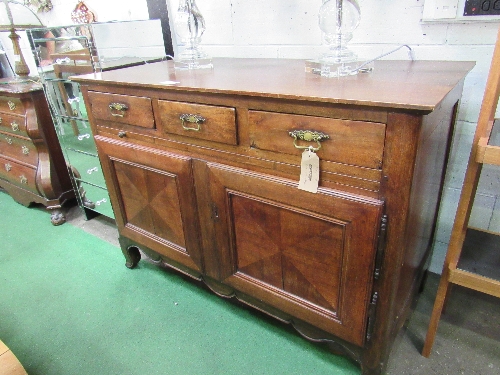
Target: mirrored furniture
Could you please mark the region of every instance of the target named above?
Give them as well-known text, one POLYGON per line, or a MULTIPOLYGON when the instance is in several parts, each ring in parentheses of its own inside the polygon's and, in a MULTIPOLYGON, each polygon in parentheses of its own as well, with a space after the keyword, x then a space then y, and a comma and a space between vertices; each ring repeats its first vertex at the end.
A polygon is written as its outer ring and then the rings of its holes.
POLYGON ((83 102, 79 84, 70 79, 71 76, 120 68, 162 58, 165 54, 162 36, 161 26, 158 20, 146 20, 142 21, 101 23, 32 29, 27 31, 36 59, 38 70, 51 111, 58 138, 64 153, 79 204, 88 219, 100 214, 113 218, 114 216, 88 118, 83 102))

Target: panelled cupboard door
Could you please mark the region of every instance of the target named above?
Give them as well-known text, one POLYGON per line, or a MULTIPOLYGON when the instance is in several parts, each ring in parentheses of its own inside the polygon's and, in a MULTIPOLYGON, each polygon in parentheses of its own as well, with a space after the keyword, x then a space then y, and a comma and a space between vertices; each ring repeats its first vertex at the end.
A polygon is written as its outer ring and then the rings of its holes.
POLYGON ((196 182, 197 187, 204 186, 204 192, 197 195, 206 197, 210 203, 206 207, 211 220, 203 220, 205 224, 212 223, 212 228, 206 231, 214 236, 213 246, 210 258, 218 261, 205 263, 207 274, 243 293, 256 297, 268 304, 355 344, 363 345, 366 333, 368 308, 371 293, 377 240, 383 206, 381 201, 323 189, 314 194, 298 190, 296 182, 216 164, 196 163, 196 179, 206 179, 203 184, 196 182))
POLYGON ((129 144, 103 137, 97 136, 96 143, 103 162, 103 170, 108 181, 114 181, 110 186, 110 193, 120 234, 194 270, 201 272, 202 266, 199 241, 199 228, 192 172, 192 159, 151 148, 129 144))

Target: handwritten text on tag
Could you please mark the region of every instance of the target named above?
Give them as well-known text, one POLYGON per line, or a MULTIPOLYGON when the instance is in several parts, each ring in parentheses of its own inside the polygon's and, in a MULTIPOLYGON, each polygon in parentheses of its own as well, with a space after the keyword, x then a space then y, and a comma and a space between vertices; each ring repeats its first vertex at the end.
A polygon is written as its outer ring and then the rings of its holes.
POLYGON ((318 188, 319 180, 319 158, 316 153, 307 148, 302 154, 301 169, 300 179, 298 187, 301 190, 316 193, 318 188))

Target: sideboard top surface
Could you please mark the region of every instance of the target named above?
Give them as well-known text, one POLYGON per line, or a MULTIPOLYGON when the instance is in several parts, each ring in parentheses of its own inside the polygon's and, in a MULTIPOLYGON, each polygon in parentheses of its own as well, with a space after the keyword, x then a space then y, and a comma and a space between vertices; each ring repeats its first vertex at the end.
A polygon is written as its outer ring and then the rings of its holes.
POLYGON ((259 97, 301 100, 331 103, 393 108, 431 112, 474 66, 474 62, 442 61, 377 61, 373 72, 338 78, 328 78, 305 72, 305 60, 283 59, 223 58, 213 58, 214 69, 186 70, 175 69, 171 60, 122 69, 71 77, 76 81, 83 83, 118 83, 126 86, 173 90, 245 95, 259 97))

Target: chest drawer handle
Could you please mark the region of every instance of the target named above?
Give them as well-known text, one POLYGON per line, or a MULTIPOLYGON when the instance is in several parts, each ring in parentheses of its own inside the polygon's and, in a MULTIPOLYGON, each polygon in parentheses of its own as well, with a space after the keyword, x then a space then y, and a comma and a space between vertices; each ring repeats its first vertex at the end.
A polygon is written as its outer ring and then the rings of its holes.
POLYGON ((8 138, 5 138, 8 144, 13 144, 13 142, 11 138, 7 137, 8 138))
POLYGON ((107 201, 104 197, 103 199, 96 201, 96 205, 99 206, 102 204, 106 203, 107 201))
POLYGON ((21 174, 20 179, 21 184, 26 184, 28 183, 28 179, 23 175, 22 176, 21 174))
POLYGON ((11 127, 13 131, 19 131, 19 126, 15 121, 11 123, 11 127))
POLYGON ((299 149, 310 149, 313 151, 318 151, 321 147, 321 141, 329 139, 329 135, 320 132, 307 130, 295 130, 288 133, 294 140, 294 146, 299 149), (301 146, 297 144, 297 140, 300 140, 308 142, 317 142, 317 147, 307 146, 301 146))
POLYGON ((5 166, 6 171, 9 172, 11 171, 12 167, 9 163, 6 163, 5 166))
POLYGON ((25 155, 29 155, 30 151, 28 147, 24 146, 22 146, 22 153, 25 155))
POLYGON ((90 134, 82 134, 84 135, 80 135, 76 138, 80 141, 85 140, 83 139, 88 139, 90 138, 90 134))
POLYGON ((14 102, 10 101, 7 102, 9 103, 7 103, 10 110, 15 110, 16 108, 16 104, 14 102))
POLYGON ((183 129, 187 130, 198 131, 200 130, 200 124, 206 121, 207 120, 203 117, 199 115, 191 114, 181 114, 179 118, 181 119, 183 129), (196 124, 196 127, 192 127, 184 125, 187 122, 192 124, 196 124))
POLYGON ((126 111, 129 109, 127 105, 122 103, 118 103, 114 102, 115 103, 110 103, 109 106, 111 113, 112 116, 119 117, 124 117, 126 111))

